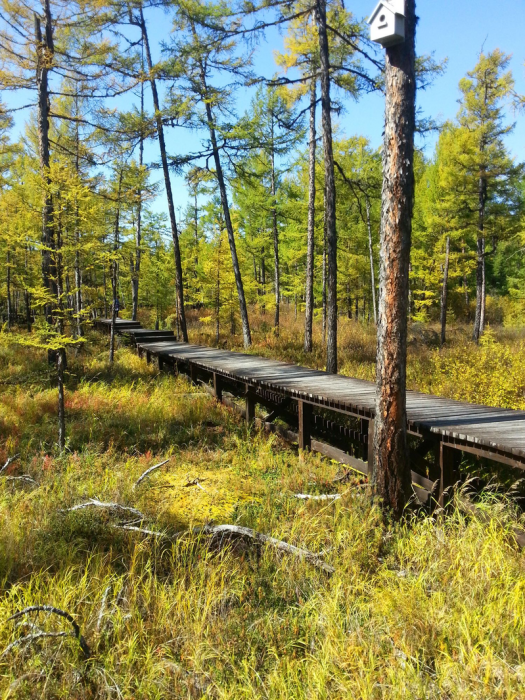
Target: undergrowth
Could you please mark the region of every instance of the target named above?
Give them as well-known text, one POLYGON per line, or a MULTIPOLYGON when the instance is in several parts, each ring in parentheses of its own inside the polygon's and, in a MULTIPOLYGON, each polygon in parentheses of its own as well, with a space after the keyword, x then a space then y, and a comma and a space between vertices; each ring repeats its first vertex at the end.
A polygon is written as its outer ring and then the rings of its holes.
MULTIPOLYGON (((462 514, 461 494, 447 516, 435 519, 420 513, 408 514, 401 524, 386 523, 357 481, 334 487, 337 465, 312 455, 299 455, 275 437, 256 432, 183 378, 161 374, 121 346, 113 369, 109 369, 104 341, 93 334, 85 351, 70 357, 67 381, 68 445, 64 455, 56 453, 56 394, 45 359, 33 350, 3 346, 0 351, 0 463, 17 451, 21 455, 0 478, 0 697, 21 700, 43 698, 158 700, 190 698, 310 700, 314 698, 399 699, 525 698, 525 573, 522 556, 509 533, 520 517, 498 497, 484 495, 484 519, 462 514), (242 525, 317 553, 336 570, 331 577, 307 561, 264 547, 225 541, 213 543, 195 528, 205 523, 242 525), (68 622, 43 611, 9 621, 15 612, 33 605, 51 605, 73 614, 93 654, 86 660, 75 637, 41 637, 10 647, 18 639, 36 632, 70 632, 68 622), (118 528, 124 520, 105 509, 66 510, 91 498, 134 507, 146 516, 137 526, 160 534, 154 535, 118 528), (343 497, 333 502, 297 500, 295 493, 336 493, 343 497), (168 458, 168 462, 134 488, 143 471, 168 458), (9 480, 5 477, 24 474, 37 483, 9 480), (174 541, 174 534, 188 530, 188 534, 174 541)), ((461 333, 447 351, 412 346, 411 383, 426 391, 440 385, 454 388, 465 371, 454 367, 453 358, 464 364, 461 333)), ((480 348, 466 347, 500 384, 502 402, 517 403, 516 393, 507 392, 506 373, 522 374, 521 341, 492 341, 480 348)), ((341 356, 346 373, 366 369, 373 360, 372 332, 364 326, 358 333, 343 333, 341 356)), ((299 353, 294 355, 298 333, 257 343, 254 350, 304 362, 299 353)))

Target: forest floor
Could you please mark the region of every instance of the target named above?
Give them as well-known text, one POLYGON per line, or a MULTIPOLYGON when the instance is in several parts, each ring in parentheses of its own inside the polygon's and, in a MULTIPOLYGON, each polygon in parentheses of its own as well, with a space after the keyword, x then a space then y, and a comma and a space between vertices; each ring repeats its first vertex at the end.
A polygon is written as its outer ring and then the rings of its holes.
MULTIPOLYGON (((525 559, 510 535, 510 527, 523 520, 508 498, 488 488, 481 499, 484 518, 462 515, 461 493, 445 519, 412 512, 399 525, 385 522, 357 479, 338 486, 333 482, 340 466, 314 455, 301 456, 278 438, 250 429, 230 411, 180 377, 160 374, 125 347, 119 347, 113 369, 108 364, 107 340, 93 333, 80 353, 70 352, 66 397, 68 441, 64 455, 56 453, 56 392, 53 374, 40 350, 0 345, 0 466, 15 453, 21 454, 0 477, 0 698, 168 700, 172 698, 275 699, 434 699, 525 698, 525 559), (173 535, 207 523, 242 525, 316 553, 334 569, 332 576, 311 562, 270 547, 215 539, 196 530, 175 539, 173 535), (72 614, 91 652, 88 660, 74 636, 42 636, 72 631, 68 621, 52 613, 34 612, 9 620, 15 612, 35 605, 50 605, 72 614), (91 499, 137 508, 144 516, 97 506, 66 510, 91 499), (298 500, 296 493, 338 493, 343 497, 334 501, 298 500), (169 458, 168 462, 133 488, 143 471, 169 458), (128 522, 157 535, 119 527, 128 522), (34 482, 11 478, 26 475, 34 482)), ((518 331, 489 332, 479 349, 468 340, 468 329, 451 330, 448 348, 438 351, 431 331, 416 327, 411 329, 409 387, 473 401, 525 409, 525 342, 518 331)), ((375 341, 372 326, 342 322, 340 357, 344 373, 372 379, 375 341)), ((322 351, 306 358, 301 350, 300 323, 289 322, 278 338, 260 329, 253 352, 322 367, 322 351)), ((193 322, 192 341, 210 341, 209 324, 193 322)))

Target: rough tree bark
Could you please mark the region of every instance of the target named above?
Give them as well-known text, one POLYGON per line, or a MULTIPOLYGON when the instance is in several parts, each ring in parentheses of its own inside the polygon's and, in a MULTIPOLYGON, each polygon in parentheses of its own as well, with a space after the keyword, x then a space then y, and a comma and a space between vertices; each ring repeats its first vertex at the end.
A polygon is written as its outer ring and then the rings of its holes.
POLYGON ((181 331, 184 342, 188 342, 187 328, 185 315, 183 281, 181 257, 173 197, 167 157, 162 117, 156 82, 154 75, 153 66, 146 24, 141 6, 139 10, 140 15, 140 25, 145 52, 149 75, 149 80, 154 104, 157 134, 158 138, 168 206, 174 250, 175 264, 175 275, 178 317, 181 331))
POLYGON ((325 170, 325 215, 326 237, 327 287, 326 314, 327 347, 326 354, 326 372, 337 374, 337 241, 336 218, 336 198, 332 136, 330 88, 330 68, 326 13, 326 0, 317 0, 315 10, 319 39, 322 118, 324 160, 325 170))
POLYGON ((314 276, 315 225, 315 205, 316 187, 315 176, 316 154, 316 83, 313 79, 310 90, 310 111, 309 134, 309 188, 308 211, 307 252, 305 298, 305 324, 304 347, 305 352, 311 352, 313 347, 313 318, 314 296, 313 292, 314 276))
POLYGON ((374 429, 373 462, 371 481, 374 494, 382 499, 383 505, 392 511, 394 518, 400 518, 411 491, 411 483, 406 420, 406 368, 409 268, 414 187, 413 160, 414 156, 415 100, 416 87, 415 80, 415 0, 406 0, 405 41, 386 50, 385 82, 386 90, 385 124, 383 154, 383 173, 379 311, 376 382, 376 405, 374 429))
POLYGON ((441 299, 441 328, 440 345, 443 346, 446 341, 447 304, 448 296, 448 283, 449 269, 450 247, 450 236, 447 236, 446 240, 445 257, 445 261, 443 275, 443 281, 441 299))

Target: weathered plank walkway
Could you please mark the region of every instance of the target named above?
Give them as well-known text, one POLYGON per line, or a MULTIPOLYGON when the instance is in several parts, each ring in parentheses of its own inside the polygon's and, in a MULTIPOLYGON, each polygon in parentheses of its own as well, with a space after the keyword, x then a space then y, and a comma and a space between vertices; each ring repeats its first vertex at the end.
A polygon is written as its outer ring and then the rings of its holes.
MULTIPOLYGON (((221 401, 225 390, 246 401, 245 417, 254 421, 257 403, 269 409, 271 413, 262 421, 269 429, 278 416, 298 431, 296 435, 300 448, 318 450, 367 474, 372 457, 372 440, 376 386, 371 382, 311 369, 267 358, 178 342, 167 334, 151 342, 146 331, 138 331, 134 337, 139 353, 147 356, 148 361, 156 357, 160 367, 185 372, 194 380, 210 384, 216 397, 221 401)), ((413 482, 425 491, 424 501, 432 490, 439 502, 444 503, 445 490, 458 479, 458 464, 462 451, 525 470, 525 412, 470 404, 421 393, 409 391, 407 395, 408 430, 415 440, 411 452, 413 482)), ((133 333, 124 322, 118 332, 133 333)))

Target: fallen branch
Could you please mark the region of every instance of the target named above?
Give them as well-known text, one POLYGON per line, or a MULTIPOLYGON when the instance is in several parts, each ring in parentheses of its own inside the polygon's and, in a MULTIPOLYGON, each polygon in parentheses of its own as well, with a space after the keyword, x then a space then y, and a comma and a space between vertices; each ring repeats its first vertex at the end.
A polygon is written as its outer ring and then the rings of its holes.
POLYGON ((295 494, 295 498, 299 499, 308 500, 322 500, 320 501, 329 500, 336 500, 341 498, 341 494, 318 495, 300 494, 295 494))
POLYGON ((200 483, 198 479, 194 479, 183 485, 183 488, 185 488, 193 486, 198 486, 201 490, 206 491, 206 490, 200 483))
POLYGON ((38 485, 38 484, 33 478, 28 475, 22 475, 18 476, 7 476, 6 479, 8 481, 24 481, 31 484, 38 485))
POLYGON ((4 650, 0 655, 0 659, 1 658, 9 653, 13 649, 23 644, 28 643, 44 638, 54 638, 72 636, 72 633, 64 632, 39 632, 37 633, 30 634, 16 640, 7 646, 4 650))
POLYGON ((171 457, 166 460, 158 464, 151 467, 144 472, 135 483, 133 486, 133 490, 144 480, 154 471, 158 469, 167 463, 171 460, 171 457))
MULTIPOLYGON (((77 639, 86 658, 91 658, 91 653, 90 649, 81 633, 79 625, 69 613, 49 605, 42 605, 40 606, 30 606, 16 613, 9 618, 8 621, 14 620, 33 612, 44 612, 54 614, 67 620, 71 625, 73 629, 72 635, 77 639)), ((28 637, 49 636, 67 636, 68 633, 40 633, 32 635, 28 635, 28 637)), ((6 649, 3 653, 6 653, 6 649)))
POLYGON ((226 524, 217 526, 204 526, 200 531, 213 536, 224 536, 231 535, 251 540, 258 543, 270 545, 276 549, 306 560, 313 565, 329 574, 334 574, 335 568, 323 561, 318 555, 308 550, 300 548, 277 539, 257 532, 250 528, 226 524))
POLYGON ((0 468, 0 474, 1 474, 7 470, 10 465, 11 464, 20 457, 20 454, 16 454, 13 456, 8 458, 4 465, 0 468))
POLYGON ((66 509, 66 512, 71 512, 91 507, 97 507, 124 513, 131 513, 141 520, 145 520, 145 516, 141 512, 134 508, 116 503, 107 503, 99 501, 95 499, 91 499, 88 501, 66 509))

